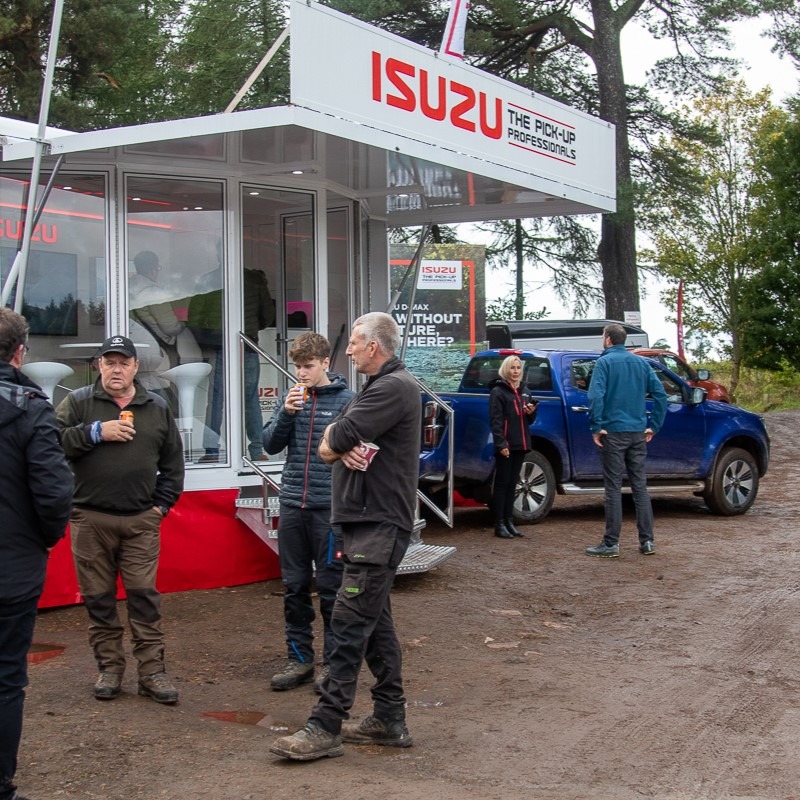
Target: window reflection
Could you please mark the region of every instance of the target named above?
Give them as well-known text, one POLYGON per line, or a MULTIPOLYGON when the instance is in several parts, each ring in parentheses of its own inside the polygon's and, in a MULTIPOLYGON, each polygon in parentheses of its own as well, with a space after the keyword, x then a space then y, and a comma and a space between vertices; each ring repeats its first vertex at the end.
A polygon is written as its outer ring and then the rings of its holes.
POLYGON ((181 427, 187 463, 215 463, 228 461, 225 416, 225 396, 223 218, 222 184, 218 182, 129 176, 126 187, 129 319, 131 337, 136 343, 140 361, 139 378, 146 388, 166 397, 181 427), (210 370, 189 366, 200 363, 209 364, 210 370))
MULTIPOLYGON (((30 352, 26 360, 29 365, 64 364, 72 370, 67 376, 59 369, 58 385, 53 388, 53 400, 56 404, 62 400, 67 391, 93 382, 95 377, 92 367, 93 356, 105 336, 106 281, 105 276, 105 203, 106 185, 105 176, 62 173, 57 179, 40 219, 34 228, 23 294, 22 312, 31 325, 30 352)), ((29 181, 26 176, 8 172, 0 175, 0 276, 4 284, 21 244, 29 181)), ((40 197, 49 176, 43 174, 39 191, 40 197)), ((12 307, 16 297, 16 289, 9 300, 12 307)))

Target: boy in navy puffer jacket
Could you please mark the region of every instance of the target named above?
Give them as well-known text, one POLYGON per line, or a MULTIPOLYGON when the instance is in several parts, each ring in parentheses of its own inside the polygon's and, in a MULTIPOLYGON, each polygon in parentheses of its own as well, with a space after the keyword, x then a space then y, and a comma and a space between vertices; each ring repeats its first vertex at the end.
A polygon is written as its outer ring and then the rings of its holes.
POLYGON ((331 528, 331 467, 318 458, 318 445, 326 427, 333 422, 355 394, 347 388, 342 375, 326 372, 330 362, 331 347, 329 341, 319 333, 309 332, 298 335, 289 352, 299 383, 283 394, 278 407, 262 433, 266 453, 275 454, 288 447, 281 485, 278 535, 280 568, 285 589, 284 608, 288 664, 270 680, 273 690, 287 690, 313 680, 315 676, 312 624, 315 616, 311 595, 313 573, 316 566, 316 584, 323 623, 323 648, 322 667, 315 682, 315 690, 320 686, 326 675, 329 656, 333 648, 330 619, 337 591, 341 582, 342 564, 339 554, 342 545, 331 528))

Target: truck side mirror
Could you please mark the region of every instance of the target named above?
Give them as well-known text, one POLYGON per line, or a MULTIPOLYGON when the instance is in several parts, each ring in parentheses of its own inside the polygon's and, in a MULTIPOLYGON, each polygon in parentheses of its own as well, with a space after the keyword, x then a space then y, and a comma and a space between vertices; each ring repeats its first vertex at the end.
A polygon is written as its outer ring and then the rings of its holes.
POLYGON ((692 387, 689 392, 688 405, 698 405, 705 401, 706 395, 706 390, 701 387, 692 387))
POLYGON ((696 372, 698 380, 705 381, 710 380, 711 376, 711 372, 706 369, 698 369, 696 372))

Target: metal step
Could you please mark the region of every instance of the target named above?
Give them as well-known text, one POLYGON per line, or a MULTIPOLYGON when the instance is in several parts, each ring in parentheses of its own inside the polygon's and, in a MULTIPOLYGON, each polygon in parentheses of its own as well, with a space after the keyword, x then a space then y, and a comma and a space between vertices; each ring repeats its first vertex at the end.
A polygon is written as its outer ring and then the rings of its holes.
MULTIPOLYGON (((258 509, 260 510, 264 508, 263 499, 260 495, 256 497, 240 497, 235 500, 235 505, 237 508, 258 509)), ((278 515, 279 511, 279 499, 275 497, 268 498, 268 507, 273 515, 278 515)))
POLYGON ((410 545, 403 560, 397 570, 397 575, 426 572, 442 563, 456 553, 456 546, 444 546, 428 545, 421 541, 418 543, 410 545))
MULTIPOLYGON (((398 567, 397 574, 409 574, 425 572, 442 563, 456 553, 456 548, 452 546, 439 546, 425 544, 420 537, 420 532, 426 523, 425 519, 416 520, 411 543, 402 562, 398 567)), ((278 498, 270 498, 270 506, 274 514, 270 524, 263 521, 262 497, 241 498, 236 501, 237 511, 236 516, 243 522, 269 547, 278 554, 278 539, 277 527, 278 498)))

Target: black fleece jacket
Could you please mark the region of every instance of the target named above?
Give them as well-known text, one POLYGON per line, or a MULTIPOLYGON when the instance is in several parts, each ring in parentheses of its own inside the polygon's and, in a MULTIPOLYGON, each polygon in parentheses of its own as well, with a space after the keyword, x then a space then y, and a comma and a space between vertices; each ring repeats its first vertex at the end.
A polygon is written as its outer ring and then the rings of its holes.
POLYGON ((388 360, 376 375, 371 376, 365 385, 344 410, 327 437, 332 451, 343 454, 362 442, 371 442, 381 447, 366 471, 348 469, 340 460, 333 464, 332 521, 338 524, 357 522, 389 522, 404 530, 412 530, 416 504, 416 490, 418 484, 422 402, 417 384, 397 357, 388 360))
POLYGON ((155 506, 173 507, 182 491, 184 476, 184 458, 180 435, 173 417, 165 401, 159 396, 147 391, 136 381, 136 394, 126 409, 133 412, 136 434, 130 442, 91 442, 90 429, 93 421, 105 422, 119 417, 120 409, 112 397, 107 394, 99 378, 93 387, 84 387, 67 396, 57 409, 56 415, 62 430, 64 448, 76 479, 74 505, 107 513, 132 516, 155 506))

